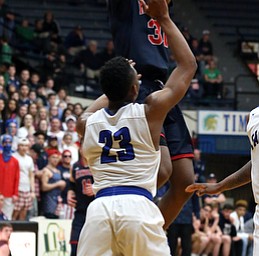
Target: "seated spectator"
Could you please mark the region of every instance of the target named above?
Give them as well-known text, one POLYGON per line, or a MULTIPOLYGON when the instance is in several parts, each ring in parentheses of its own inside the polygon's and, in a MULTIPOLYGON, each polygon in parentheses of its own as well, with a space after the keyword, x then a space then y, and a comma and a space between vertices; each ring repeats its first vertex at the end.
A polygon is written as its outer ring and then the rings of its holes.
POLYGON ((115 53, 113 41, 112 40, 108 40, 106 43, 106 47, 101 51, 99 55, 102 61, 102 65, 104 65, 106 62, 114 57, 115 57, 115 53))
POLYGON ((25 50, 32 50, 34 47, 33 43, 34 35, 34 30, 29 25, 29 20, 25 18, 21 21, 21 24, 16 26, 15 31, 15 45, 18 49, 25 50))
POLYGON ((191 102, 191 104, 196 105, 198 105, 201 98, 202 98, 203 94, 203 90, 202 86, 200 86, 198 79, 192 79, 191 84, 187 92, 186 98, 189 98, 191 102))
POLYGON ((5 0, 1 0, 0 3, 0 11, 1 9, 0 18, 0 37, 5 37, 9 39, 10 40, 12 36, 14 27, 15 27, 15 16, 11 9, 10 8, 6 3, 5 0))
POLYGON ((210 60, 208 66, 209 67, 204 70, 204 93, 205 97, 209 97, 221 99, 223 95, 223 77, 214 60, 210 60))
POLYGON ((57 49, 58 45, 61 44, 61 39, 59 33, 60 33, 60 29, 58 23, 55 19, 53 13, 50 11, 46 11, 48 12, 45 12, 42 25, 42 33, 46 32, 50 35, 49 36, 52 46, 56 49, 57 49))
POLYGON ((69 32, 69 33, 66 37, 64 43, 64 45, 67 50, 68 54, 72 56, 76 56, 78 53, 86 48, 86 38, 83 31, 81 26, 79 25, 77 25, 73 30, 69 32))
POLYGON ((235 225, 237 232, 237 236, 241 238, 243 242, 242 252, 242 256, 246 256, 248 247, 252 244, 248 242, 253 239, 253 234, 249 234, 245 232, 244 225, 244 217, 246 213, 248 205, 247 201, 245 200, 238 200, 235 204, 235 209, 230 215, 233 220, 233 224, 235 225))
POLYGON ((237 236, 237 233, 236 228, 233 224, 233 220, 230 216, 230 215, 233 211, 233 206, 229 204, 225 204, 220 212, 220 214, 219 225, 223 234, 231 237, 231 250, 230 255, 233 256, 241 256, 242 252, 242 243, 243 245, 241 238, 237 236))
POLYGON ((15 118, 17 122, 17 127, 21 127, 21 124, 24 118, 24 117, 28 112, 28 107, 27 105, 23 105, 19 107, 17 116, 15 118))
POLYGON ((82 104, 80 103, 75 103, 73 107, 73 113, 76 117, 77 118, 82 114, 84 110, 82 104))
POLYGON ((181 30, 181 31, 189 46, 191 47, 192 39, 193 41, 193 36, 191 35, 189 30, 188 27, 184 26, 181 30))
POLYGON ((94 40, 91 40, 88 44, 87 49, 80 52, 79 55, 80 53, 79 59, 81 70, 85 71, 86 77, 89 81, 98 81, 100 74, 100 69, 102 66, 103 62, 101 58, 100 59, 100 55, 98 52, 98 42, 94 40))
POLYGON ((199 45, 200 51, 202 55, 202 59, 203 57, 206 62, 207 62, 211 60, 213 56, 213 46, 211 41, 210 40, 210 31, 208 30, 203 30, 202 35, 202 37, 199 41, 199 45))
MULTIPOLYGON (((217 212, 220 208, 220 204, 225 203, 226 199, 225 195, 222 192, 221 194, 215 195, 205 195, 203 196, 203 200, 204 204, 208 204, 212 205, 214 209, 216 209, 217 212)), ((217 178, 215 174, 214 173, 210 173, 207 178, 207 183, 215 183, 217 182, 217 178)))
POLYGON ((200 219, 196 218, 196 216, 193 216, 193 222, 192 220, 193 225, 192 242, 192 252, 191 256, 207 255, 202 253, 208 245, 209 241, 210 243, 210 238, 205 232, 201 231, 201 224, 200 219))
POLYGON ((0 63, 1 65, 5 65, 7 69, 7 67, 12 63, 12 57, 13 51, 11 47, 8 42, 7 38, 3 37, 2 39, 1 37, 1 48, 0 59, 0 63))
MULTIPOLYGON (((219 254, 222 242, 222 233, 218 225, 219 221, 219 214, 214 210, 210 204, 205 204, 201 210, 200 218, 201 224, 201 231, 206 233, 210 240, 208 244, 203 253, 208 256, 210 253, 214 256, 218 256, 219 254)), ((230 247, 230 239, 229 241, 229 249, 230 247)), ((226 256, 228 255, 223 255, 226 256)))

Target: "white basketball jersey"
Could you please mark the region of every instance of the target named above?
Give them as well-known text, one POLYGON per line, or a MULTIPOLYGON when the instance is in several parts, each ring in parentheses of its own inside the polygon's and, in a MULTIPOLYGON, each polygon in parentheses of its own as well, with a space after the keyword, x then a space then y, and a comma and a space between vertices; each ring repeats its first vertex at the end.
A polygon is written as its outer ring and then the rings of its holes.
POLYGON ((255 200, 255 201, 258 205, 259 202, 259 106, 251 111, 249 117, 249 121, 247 125, 247 131, 251 146, 251 157, 252 169, 251 176, 253 192, 255 200))
POLYGON ((103 109, 96 112, 88 118, 86 126, 84 140, 82 148, 83 152, 87 159, 94 179, 94 183, 93 188, 95 193, 104 188, 114 186, 136 186, 144 188, 151 192, 153 196, 156 194, 157 175, 160 163, 160 151, 155 149, 151 136, 144 109, 144 104, 129 104, 119 109, 115 115, 109 114, 107 110, 103 109))

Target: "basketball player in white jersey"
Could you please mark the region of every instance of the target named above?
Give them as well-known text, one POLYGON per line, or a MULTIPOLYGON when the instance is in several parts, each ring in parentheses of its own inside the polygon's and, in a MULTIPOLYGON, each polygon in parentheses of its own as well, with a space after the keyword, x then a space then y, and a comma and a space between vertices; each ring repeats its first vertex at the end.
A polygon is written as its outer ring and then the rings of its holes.
POLYGON ((252 181, 252 187, 255 200, 256 204, 257 204, 254 215, 254 242, 253 255, 257 256, 259 251, 259 106, 250 112, 248 120, 247 128, 247 132, 249 139, 251 147, 251 160, 238 170, 221 181, 215 184, 209 183, 196 183, 187 187, 186 190, 188 192, 192 192, 196 191, 199 196, 206 194, 216 194, 239 187, 244 185, 252 181))
POLYGON ((116 57, 105 64, 101 71, 100 82, 102 89, 108 100, 108 107, 101 109, 89 116, 87 113, 80 118, 77 125, 77 132, 83 137, 82 150, 88 161, 94 180, 93 188, 96 198, 89 206, 86 216, 86 221, 80 235, 77 253, 78 256, 120 255, 129 256, 136 256, 171 255, 163 228, 164 220, 158 208, 152 201, 156 193, 157 177, 160 161, 159 141, 162 126, 167 113, 172 107, 180 101, 185 94, 196 70, 196 61, 189 47, 181 33, 169 17, 167 4, 167 0, 149 0, 148 5, 142 0, 141 1, 147 14, 156 19, 157 23, 167 36, 168 42, 177 62, 177 66, 170 76, 164 88, 148 96, 145 104, 134 103, 138 95, 140 76, 128 60, 122 57, 116 57))

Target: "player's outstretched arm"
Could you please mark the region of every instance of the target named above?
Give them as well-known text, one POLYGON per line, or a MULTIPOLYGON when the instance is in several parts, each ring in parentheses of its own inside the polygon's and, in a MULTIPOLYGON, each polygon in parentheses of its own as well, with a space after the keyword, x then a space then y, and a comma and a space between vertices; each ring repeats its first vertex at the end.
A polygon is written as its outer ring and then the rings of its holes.
POLYGON ((152 94, 148 97, 146 102, 152 109, 151 119, 156 118, 159 120, 163 119, 169 110, 181 100, 184 96, 196 71, 197 67, 196 60, 185 39, 182 34, 174 23, 169 16, 168 5, 166 0, 149 0, 147 5, 144 0, 140 0, 141 3, 146 14, 150 16, 156 20, 167 37, 168 44, 174 55, 177 65, 173 72, 171 74, 164 88, 164 89, 152 94))
POLYGON ((191 185, 186 188, 186 192, 195 192, 196 190, 197 195, 201 196, 205 194, 218 194, 227 190, 230 190, 235 188, 240 187, 250 182, 251 182, 251 161, 247 163, 237 171, 227 177, 221 181, 217 183, 213 184, 209 183, 195 183, 191 185))

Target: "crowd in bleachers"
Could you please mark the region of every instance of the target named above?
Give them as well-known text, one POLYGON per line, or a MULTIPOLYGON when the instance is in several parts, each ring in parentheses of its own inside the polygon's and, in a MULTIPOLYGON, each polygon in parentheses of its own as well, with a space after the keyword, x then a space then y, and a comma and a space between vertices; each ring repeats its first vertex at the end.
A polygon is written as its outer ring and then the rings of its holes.
MULTIPOLYGON (((7 198, 10 205, 3 207, 0 202, 0 219, 27 220, 31 217, 42 215, 48 218, 73 218, 73 209, 67 205, 66 197, 71 166, 78 161, 80 141, 75 130, 76 120, 82 113, 84 109, 80 103, 72 104, 67 92, 68 84, 71 74, 71 68, 69 64, 73 63, 73 72, 81 77, 93 90, 98 89, 98 79, 101 66, 109 59, 115 55, 112 41, 107 40, 107 46, 103 49, 98 49, 98 40, 87 41, 82 27, 76 26, 65 38, 61 38, 59 25, 51 11, 46 12, 41 19, 36 19, 33 27, 25 17, 19 22, 15 22, 15 15, 9 12, 6 5, 3 9, 4 0, 0 0, 1 35, 0 70, 0 122, 1 150, 2 154, 12 153, 23 168, 19 167, 20 177, 19 182, 13 181, 16 186, 11 195, 2 189, 10 177, 0 176, 0 200, 7 198), (21 68, 20 64, 15 63, 17 53, 33 53, 42 58, 41 66, 27 67, 21 68), (6 151, 11 144, 11 151, 6 151), (55 198, 54 203, 51 198, 55 198)), ((221 201, 206 199, 193 210, 193 199, 188 202, 168 232, 171 242, 171 250, 177 249, 179 254, 187 248, 183 240, 190 244, 193 255, 209 255, 218 256, 221 249, 221 255, 250 255, 252 254, 241 254, 242 248, 250 253, 252 241, 251 231, 239 230, 236 216, 238 207, 248 208, 246 203, 242 202, 241 206, 237 202, 235 207, 225 204, 224 196, 221 201), (180 240, 176 225, 181 231, 188 230, 180 240)), ((182 27, 182 32, 196 57, 199 68, 186 96, 195 104, 203 97, 221 99, 225 97, 222 74, 217 67, 217 58, 214 53, 209 30, 204 30, 200 39, 194 38, 186 27, 182 27)), ((194 160, 194 164, 197 181, 205 182, 205 168, 199 158, 194 160)), ((174 62, 172 53, 170 65, 173 70, 174 62)), ((241 228, 245 228, 244 219, 241 228)), ((2 164, 7 165, 10 159, 2 164)))

